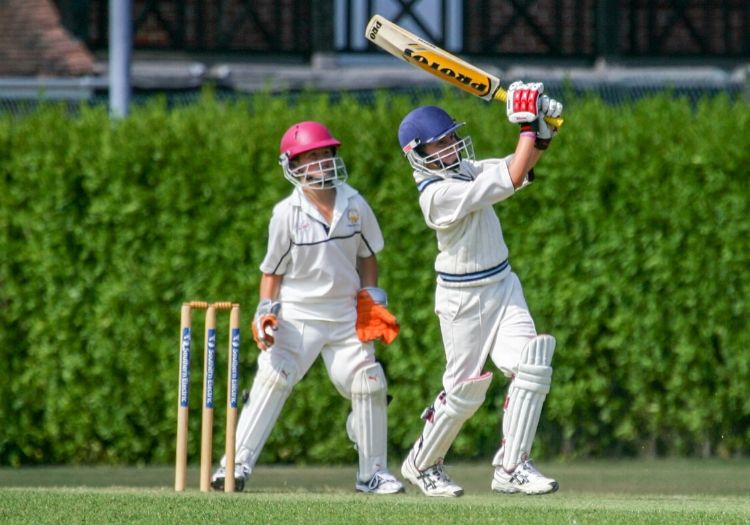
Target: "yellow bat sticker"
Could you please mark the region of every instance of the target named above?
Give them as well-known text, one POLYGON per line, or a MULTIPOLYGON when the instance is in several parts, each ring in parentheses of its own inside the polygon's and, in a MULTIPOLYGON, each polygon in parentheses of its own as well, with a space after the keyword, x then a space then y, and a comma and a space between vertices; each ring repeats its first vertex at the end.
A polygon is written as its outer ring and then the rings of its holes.
POLYGON ((403 58, 420 68, 433 74, 454 85, 479 97, 484 97, 490 94, 491 81, 480 72, 456 62, 446 62, 446 57, 418 44, 411 44, 403 50, 403 58))

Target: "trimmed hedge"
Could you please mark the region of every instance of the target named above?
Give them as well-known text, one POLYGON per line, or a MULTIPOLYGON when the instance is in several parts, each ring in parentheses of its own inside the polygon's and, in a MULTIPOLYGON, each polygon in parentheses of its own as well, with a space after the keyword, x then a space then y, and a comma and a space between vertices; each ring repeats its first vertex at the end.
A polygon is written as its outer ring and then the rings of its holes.
MULTIPOLYGON (((223 104, 207 92, 200 103, 169 110, 163 100, 135 108, 129 118, 111 123, 104 108, 82 108, 73 116, 60 107, 45 107, 20 120, 0 116, 0 408, 0 463, 9 465, 55 463, 166 463, 173 462, 180 302, 187 299, 232 300, 243 303, 243 386, 249 387, 256 353, 247 325, 255 306, 271 206, 291 191, 276 162, 279 137, 292 122, 310 119, 325 121, 341 141, 351 181, 376 210, 387 242, 381 257, 381 282, 403 327, 395 344, 378 349, 390 382, 389 441, 393 460, 402 456, 421 430, 420 413, 439 391, 444 357, 433 306, 435 239, 423 224, 407 163, 400 156, 394 132, 414 100, 380 93, 371 104, 310 94, 294 100, 264 96, 223 104)), ((747 168, 750 164, 750 112, 747 104, 714 97, 692 108, 683 100, 662 96, 614 109, 593 98, 568 102, 567 124, 538 167, 538 182, 497 207, 511 251, 511 264, 520 277, 539 330, 558 338, 553 387, 544 409, 535 450, 536 456, 746 455, 750 438, 750 330, 747 323, 750 268, 747 168)), ((354 462, 356 456, 345 435, 347 409, 318 362, 291 395, 260 461, 354 462)), ((480 158, 505 154, 514 147, 516 130, 506 122, 503 109, 449 91, 437 101, 466 124, 480 158)), ((487 458, 496 450, 505 385, 498 373, 485 405, 464 427, 448 460, 487 458)), ((190 452, 197 458, 203 318, 196 313, 190 452)), ((223 447, 223 408, 216 411, 216 448, 223 447)), ((225 371, 226 347, 221 344, 218 367, 225 371)), ((219 406, 224 402, 223 374, 219 374, 219 406)), ((220 335, 226 337, 226 317, 219 315, 220 335)))

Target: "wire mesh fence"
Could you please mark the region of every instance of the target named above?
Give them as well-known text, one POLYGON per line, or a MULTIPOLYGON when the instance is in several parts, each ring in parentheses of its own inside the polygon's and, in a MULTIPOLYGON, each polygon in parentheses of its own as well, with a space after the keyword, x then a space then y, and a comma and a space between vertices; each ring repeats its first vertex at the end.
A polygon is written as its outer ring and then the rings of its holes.
MULTIPOLYGON (((732 100, 750 100, 750 87, 745 82, 737 81, 723 85, 694 83, 645 82, 637 84, 631 82, 621 83, 599 82, 545 81, 546 92, 558 94, 569 109, 573 107, 577 98, 596 97, 611 105, 625 105, 634 103, 643 98, 662 94, 686 100, 693 104, 706 97, 725 96, 732 100)), ((353 97, 361 104, 371 104, 379 94, 410 97, 415 103, 424 97, 439 97, 447 92, 447 88, 436 86, 355 90, 328 90, 324 91, 296 90, 270 91, 273 96, 287 98, 290 104, 294 104, 295 100, 308 93, 315 92, 328 96, 333 103, 346 97, 353 97)), ((83 99, 33 97, 25 98, 4 96, 0 89, 0 115, 24 116, 30 113, 43 104, 65 105, 72 113, 82 106, 94 107, 107 106, 109 101, 107 91, 98 91, 83 99)), ((187 90, 159 90, 135 91, 130 98, 133 108, 158 98, 163 99, 170 109, 195 103, 203 96, 204 88, 187 90)), ((257 93, 218 88, 210 88, 216 99, 229 102, 245 100, 251 102, 257 93)))

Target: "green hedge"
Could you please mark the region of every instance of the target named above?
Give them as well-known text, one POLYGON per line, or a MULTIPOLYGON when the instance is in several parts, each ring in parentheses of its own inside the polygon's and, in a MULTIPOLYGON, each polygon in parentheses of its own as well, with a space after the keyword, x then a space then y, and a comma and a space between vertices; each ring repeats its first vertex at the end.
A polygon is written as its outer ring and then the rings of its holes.
MULTIPOLYGON (((232 300, 243 303, 243 387, 249 387, 256 354, 247 326, 254 307, 271 206, 291 191, 276 162, 279 137, 292 122, 314 118, 326 122, 342 142, 351 181, 376 210, 387 242, 380 258, 382 283, 403 326, 396 344, 378 349, 390 381, 389 441, 394 462, 403 455, 421 430, 419 415, 440 389, 443 355, 433 305, 435 238, 422 222, 408 166, 400 156, 394 132, 414 100, 381 93, 372 104, 309 94, 293 100, 262 95, 245 102, 218 102, 208 92, 200 103, 169 110, 163 100, 136 108, 128 119, 111 123, 104 108, 82 108, 73 116, 60 107, 45 107, 19 120, 0 116, 0 254, 0 464, 55 463, 166 463, 173 462, 180 302, 187 299, 232 300)), ((690 108, 686 101, 665 96, 613 108, 596 99, 568 100, 567 123, 538 168, 538 182, 497 208, 511 252, 511 264, 521 278, 539 330, 558 337, 553 387, 544 410, 535 450, 537 456, 726 455, 747 454, 750 440, 750 333, 746 298, 750 292, 749 203, 750 107, 719 97, 690 108)), ((319 362, 293 393, 264 451, 262 461, 355 462, 344 428, 348 404, 335 392, 319 362)), ((516 130, 505 120, 503 108, 449 92, 438 101, 467 126, 480 158, 508 153, 515 143, 516 130)), ((483 408, 465 426, 448 459, 489 458, 496 448, 505 386, 499 375, 483 408)), ((198 453, 200 379, 193 373, 190 457, 198 453)), ((202 318, 196 314, 193 371, 201 370, 202 318)), ((216 413, 216 448, 223 447, 223 409, 216 413)), ((224 371, 226 348, 222 343, 218 368, 224 371)), ((226 317, 220 314, 220 333, 226 337, 226 317)))

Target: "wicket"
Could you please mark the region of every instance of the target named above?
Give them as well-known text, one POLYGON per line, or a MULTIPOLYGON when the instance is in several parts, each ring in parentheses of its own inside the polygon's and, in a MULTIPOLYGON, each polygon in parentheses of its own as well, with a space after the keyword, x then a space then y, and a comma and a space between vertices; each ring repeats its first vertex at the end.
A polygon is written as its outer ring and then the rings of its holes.
POLYGON ((186 486, 189 400, 190 378, 190 361, 192 322, 192 308, 205 310, 205 337, 204 350, 200 472, 200 491, 209 492, 210 484, 212 462, 214 391, 216 348, 216 310, 230 310, 228 355, 226 434, 226 445, 225 452, 227 471, 224 487, 225 492, 235 491, 234 468, 239 376, 240 322, 240 305, 229 302, 217 302, 191 301, 183 304, 181 309, 180 354, 178 392, 175 491, 184 491, 186 486))

